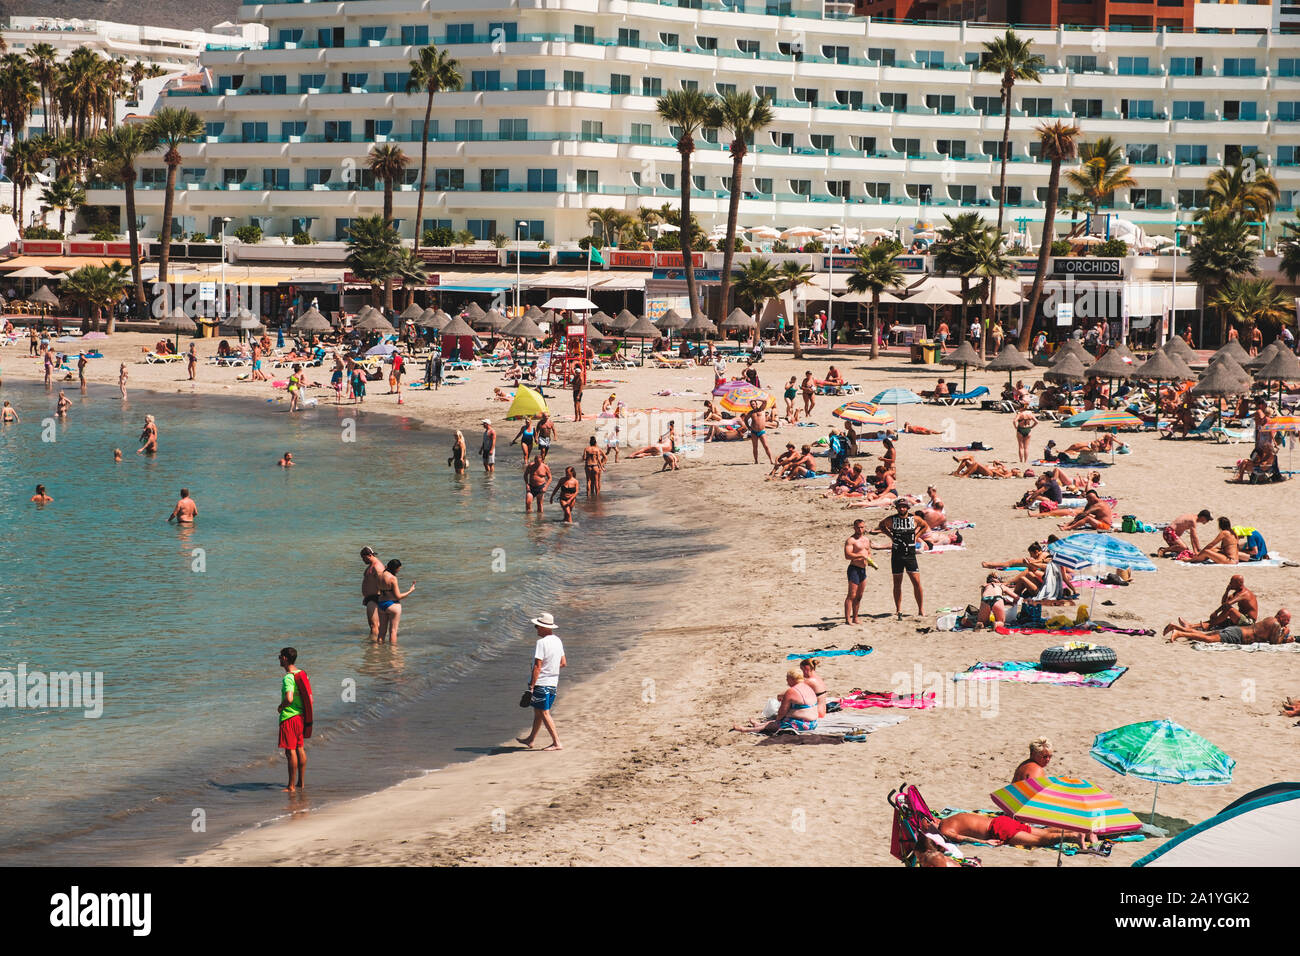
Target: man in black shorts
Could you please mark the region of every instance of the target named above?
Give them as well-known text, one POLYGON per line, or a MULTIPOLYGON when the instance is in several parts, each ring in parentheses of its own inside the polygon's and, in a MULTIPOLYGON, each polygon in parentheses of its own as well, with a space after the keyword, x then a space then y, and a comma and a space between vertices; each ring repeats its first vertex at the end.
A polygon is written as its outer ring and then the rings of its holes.
POLYGON ((871 560, 871 542, 865 531, 865 523, 861 518, 852 522, 853 534, 844 542, 844 558, 849 562, 847 568, 848 589, 844 604, 845 624, 857 624, 859 608, 865 588, 867 564, 875 565, 871 560))
POLYGON ((371 547, 367 546, 361 550, 360 555, 365 567, 362 583, 363 604, 372 640, 377 638, 379 629, 378 598, 380 587, 380 577, 385 567, 371 547))
POLYGON ((910 577, 919 615, 923 616, 923 593, 916 556, 917 539, 930 528, 922 517, 910 514, 911 502, 901 496, 895 502, 896 515, 882 519, 874 533, 885 535, 891 539, 891 570, 893 577, 893 596, 898 619, 902 620, 901 607, 902 578, 905 571, 910 577))

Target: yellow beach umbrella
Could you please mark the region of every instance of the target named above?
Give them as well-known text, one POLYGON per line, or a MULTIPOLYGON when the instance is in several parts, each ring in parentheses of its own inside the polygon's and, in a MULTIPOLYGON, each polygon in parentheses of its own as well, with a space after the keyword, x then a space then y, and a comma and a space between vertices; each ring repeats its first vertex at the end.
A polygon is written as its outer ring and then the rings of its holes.
POLYGON ((540 393, 526 386, 520 385, 510 406, 505 417, 509 419, 515 419, 527 417, 535 417, 544 413, 549 414, 549 409, 545 400, 540 393))

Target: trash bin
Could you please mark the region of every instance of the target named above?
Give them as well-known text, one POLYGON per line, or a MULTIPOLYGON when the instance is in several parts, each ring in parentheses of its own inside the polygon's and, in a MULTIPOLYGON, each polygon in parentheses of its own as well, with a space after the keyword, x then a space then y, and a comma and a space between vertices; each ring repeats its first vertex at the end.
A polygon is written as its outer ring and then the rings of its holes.
POLYGON ((930 365, 937 364, 939 357, 939 346, 937 342, 932 340, 925 340, 922 345, 925 363, 930 365))
POLYGON ((910 357, 911 364, 925 364, 926 361, 924 351, 924 347, 921 342, 913 342, 910 347, 911 359, 910 357))

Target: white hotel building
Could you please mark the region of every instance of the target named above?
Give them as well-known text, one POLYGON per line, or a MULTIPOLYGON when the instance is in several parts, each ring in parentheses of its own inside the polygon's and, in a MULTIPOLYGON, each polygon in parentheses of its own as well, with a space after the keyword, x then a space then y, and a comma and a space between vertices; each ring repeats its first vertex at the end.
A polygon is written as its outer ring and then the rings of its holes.
MULTIPOLYGON (((178 194, 176 230, 218 232, 221 218, 257 223, 268 236, 306 231, 320 241, 340 240, 353 219, 380 212, 383 197, 364 171, 365 156, 374 142, 399 142, 413 160, 395 209, 404 237, 413 236, 424 95, 404 93, 409 59, 431 42, 459 61, 466 88, 434 98, 424 225, 468 229, 481 240, 503 233, 562 246, 592 232, 586 214, 591 207, 657 206, 678 200, 680 167, 672 130, 655 115, 656 96, 689 85, 710 92, 748 88, 773 99, 776 117, 746 158, 741 223, 901 228, 968 209, 996 217, 1000 115, 998 78, 971 67, 1000 28, 973 24, 902 24, 848 17, 850 6, 818 0, 477 0, 273 0, 244 6, 240 17, 267 27, 268 41, 252 50, 211 43, 201 56, 213 88, 168 94, 163 101, 195 110, 207 125, 205 141, 188 146, 178 194)), ((1041 83, 1019 83, 1013 90, 1007 220, 1038 235, 1049 166, 1038 159, 1034 127, 1050 118, 1075 118, 1089 140, 1110 135, 1124 148, 1139 185, 1115 195, 1114 210, 1154 234, 1170 234, 1178 206, 1187 220, 1212 169, 1253 156, 1276 175, 1283 195, 1273 226, 1290 217, 1300 193, 1300 37, 1265 26, 1253 32, 1144 32, 1074 28, 1020 29, 1046 61, 1041 83)), ((725 131, 705 130, 693 160, 693 206, 706 230, 725 221, 731 165, 725 131)), ((160 226, 165 170, 156 158, 142 163, 137 203, 148 235, 160 226)), ((91 189, 90 203, 119 204, 115 190, 91 189)))

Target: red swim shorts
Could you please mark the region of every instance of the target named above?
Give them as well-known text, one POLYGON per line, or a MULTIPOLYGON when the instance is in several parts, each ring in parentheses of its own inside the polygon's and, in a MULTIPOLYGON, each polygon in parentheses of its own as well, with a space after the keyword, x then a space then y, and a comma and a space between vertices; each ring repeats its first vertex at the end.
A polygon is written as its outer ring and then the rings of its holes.
POLYGON ((1017 834, 1030 832, 1029 826, 1003 814, 992 819, 991 832, 993 838, 1003 842, 1007 841, 1017 834))
POLYGON ((1178 535, 1173 530, 1171 526, 1166 526, 1163 530, 1162 534, 1166 545, 1182 549, 1184 546, 1178 535))
POLYGON ((303 719, 301 715, 295 715, 280 722, 279 739, 278 748, 283 749, 296 749, 304 747, 303 719))

